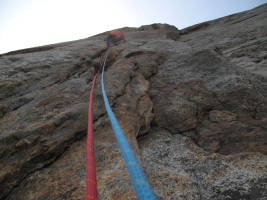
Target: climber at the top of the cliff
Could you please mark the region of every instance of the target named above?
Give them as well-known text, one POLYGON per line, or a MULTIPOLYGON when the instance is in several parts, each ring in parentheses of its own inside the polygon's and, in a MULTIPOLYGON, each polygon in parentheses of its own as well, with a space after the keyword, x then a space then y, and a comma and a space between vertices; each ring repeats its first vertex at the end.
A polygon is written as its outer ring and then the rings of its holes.
MULTIPOLYGON (((125 36, 122 32, 117 30, 114 30, 112 31, 107 35, 106 40, 107 46, 107 50, 122 43, 126 41, 125 36)), ((107 56, 107 52, 110 54, 112 54, 114 53, 113 51, 106 51, 105 54, 104 52, 100 58, 100 66, 102 66, 104 62, 104 58, 106 54, 107 56)), ((98 69, 100 69, 100 71, 102 71, 102 67, 98 69)), ((112 56, 110 55, 111 56, 109 57, 114 57, 112 56)), ((98 70, 95 71, 98 72, 98 70)))
POLYGON ((127 41, 125 40, 125 36, 122 32, 117 30, 114 30, 110 32, 106 39, 107 43, 107 46, 108 48, 119 45, 120 44, 123 42, 127 41))

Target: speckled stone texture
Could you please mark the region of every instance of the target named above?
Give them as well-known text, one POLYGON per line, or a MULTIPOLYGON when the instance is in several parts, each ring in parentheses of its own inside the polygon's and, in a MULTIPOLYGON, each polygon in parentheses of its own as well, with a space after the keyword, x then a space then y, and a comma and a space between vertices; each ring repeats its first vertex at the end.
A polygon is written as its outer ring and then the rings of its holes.
MULTIPOLYGON (((105 81, 106 90, 112 106, 124 130, 129 141, 141 162, 148 179, 160 200, 238 200, 267 200, 267 3, 255 9, 200 24, 181 30, 166 24, 156 24, 133 28, 122 28, 127 41, 113 48, 108 59, 105 81)), ((85 200, 85 141, 87 122, 87 109, 89 90, 93 76, 99 68, 99 60, 106 48, 105 40, 107 32, 81 40, 16 51, 0 55, 0 200, 85 200)), ((135 200, 136 196, 132 187, 114 135, 104 108, 98 79, 95 92, 94 106, 95 150, 99 199, 104 200, 135 200)))

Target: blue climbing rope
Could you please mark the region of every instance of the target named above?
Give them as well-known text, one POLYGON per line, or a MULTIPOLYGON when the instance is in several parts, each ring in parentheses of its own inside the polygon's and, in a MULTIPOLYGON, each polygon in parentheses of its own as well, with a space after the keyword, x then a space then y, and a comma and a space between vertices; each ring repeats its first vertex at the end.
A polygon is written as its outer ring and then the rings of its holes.
POLYGON ((101 83, 102 93, 106 110, 110 121, 114 132, 118 142, 120 149, 131 179, 132 183, 134 186, 136 194, 139 200, 156 200, 157 198, 144 173, 136 156, 127 140, 123 131, 117 119, 110 106, 108 98, 106 94, 105 88, 104 85, 104 73, 106 62, 108 55, 108 51, 107 51, 104 57, 104 62, 103 62, 101 78, 101 83))

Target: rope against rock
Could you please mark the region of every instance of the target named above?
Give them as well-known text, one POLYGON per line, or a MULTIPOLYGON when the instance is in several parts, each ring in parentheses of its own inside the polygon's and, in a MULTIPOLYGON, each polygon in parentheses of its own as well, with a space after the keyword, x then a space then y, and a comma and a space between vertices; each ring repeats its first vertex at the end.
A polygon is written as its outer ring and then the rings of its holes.
POLYGON ((123 131, 117 119, 110 106, 108 98, 106 94, 104 83, 104 72, 107 59, 109 51, 109 49, 108 49, 104 57, 104 61, 102 66, 101 83, 102 94, 104 101, 105 107, 110 121, 114 132, 118 143, 129 174, 137 196, 139 200, 155 200, 157 199, 155 194, 146 177, 136 156, 130 145, 127 140, 123 131))
POLYGON ((93 135, 93 114, 92 110, 93 102, 93 97, 96 79, 97 79, 97 74, 93 77, 92 86, 90 92, 88 108, 88 118, 87 137, 87 144, 86 149, 87 147, 86 160, 86 167, 87 165, 86 172, 86 199, 89 200, 97 200, 97 191, 96 172, 95 162, 94 151, 94 147, 93 140, 94 142, 93 135))

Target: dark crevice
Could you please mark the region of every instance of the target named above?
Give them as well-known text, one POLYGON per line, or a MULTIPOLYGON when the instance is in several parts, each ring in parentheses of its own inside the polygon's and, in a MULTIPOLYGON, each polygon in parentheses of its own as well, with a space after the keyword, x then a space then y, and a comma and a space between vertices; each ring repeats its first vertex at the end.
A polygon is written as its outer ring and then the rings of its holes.
POLYGON ((136 52, 132 52, 126 55, 125 56, 126 59, 131 57, 141 55, 145 53, 142 51, 134 51, 136 52))
POLYGON ((146 132, 140 135, 138 134, 136 138, 138 142, 139 141, 140 141, 146 138, 148 137, 146 136, 148 136, 150 131, 152 128, 151 126, 150 130, 149 130, 146 132))

